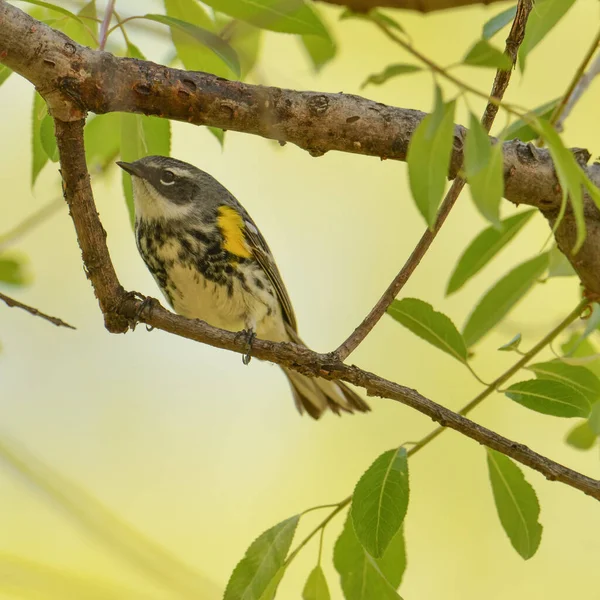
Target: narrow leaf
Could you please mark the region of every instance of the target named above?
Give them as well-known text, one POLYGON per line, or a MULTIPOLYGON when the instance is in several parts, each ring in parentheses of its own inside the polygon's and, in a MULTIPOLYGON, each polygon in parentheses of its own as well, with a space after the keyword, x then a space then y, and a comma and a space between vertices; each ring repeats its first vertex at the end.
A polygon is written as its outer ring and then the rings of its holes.
POLYGON ((521 333, 519 333, 514 337, 507 343, 498 348, 499 351, 517 351, 522 339, 521 333))
POLYGON ((273 581, 279 574, 285 562, 300 517, 297 515, 282 522, 267 530, 252 543, 241 560, 235 568, 230 578, 225 591, 224 600, 259 600, 264 599, 263 595, 273 581))
MULTIPOLYGON (((356 536, 352 523, 352 519, 349 515, 343 530, 334 547, 334 565, 340 576, 342 589, 346 600, 399 600, 399 596, 396 592, 393 584, 387 579, 387 575, 379 561, 370 556, 365 550, 356 536)), ((387 552, 391 551, 397 539, 395 539, 387 552)))
POLYGON ((423 70, 420 66, 402 63, 400 64, 395 64, 387 66, 381 73, 370 75, 361 85, 361 89, 370 84, 380 85, 395 77, 406 74, 414 73, 423 70))
POLYGON ((27 267, 27 261, 24 256, 11 253, 12 254, 4 254, 0 255, 0 282, 16 286, 21 286, 28 285, 31 281, 31 275, 27 267))
POLYGON ((510 459, 504 455, 491 449, 487 449, 487 459, 490 479, 497 511, 502 525, 516 551, 526 560, 532 557, 536 552, 541 541, 542 527, 538 520, 540 509, 536 493, 533 488, 526 480, 520 468, 510 459))
POLYGON ((502 142, 496 143, 493 148, 489 137, 478 118, 471 114, 470 121, 470 126, 465 145, 465 170, 472 198, 480 213, 497 228, 501 229, 500 216, 499 218, 500 205, 504 191, 503 156, 502 142))
POLYGON ((215 137, 219 144, 222 150, 224 147, 225 135, 225 131, 222 129, 214 127, 207 127, 208 131, 215 137))
POLYGON ((92 19, 97 19, 97 14, 95 0, 93 0, 85 5, 78 13, 78 17, 85 17, 78 20, 70 19, 57 23, 58 28, 69 37, 82 45, 94 47, 98 44, 98 23, 92 19))
POLYGON ((527 56, 556 25, 572 6, 575 0, 539 0, 536 4, 527 21, 525 36, 519 50, 519 64, 522 71, 525 69, 527 56))
POLYGON ((473 47, 466 54, 462 62, 466 65, 472 66, 487 67, 496 69, 500 69, 508 71, 512 69, 512 62, 509 56, 505 54, 500 50, 491 45, 487 39, 482 39, 475 43, 473 47))
POLYGON ((519 139, 524 142, 530 141, 536 139, 539 134, 531 125, 532 117, 540 117, 545 119, 549 119, 557 105, 560 99, 555 99, 538 107, 527 113, 525 119, 519 119, 502 131, 499 137, 505 140, 519 139))
POLYGON ((302 600, 330 600, 330 595, 326 579, 322 568, 319 564, 311 571, 303 591, 302 596, 302 600))
POLYGON ((32 173, 31 184, 34 185, 37 178, 42 169, 48 161, 48 156, 44 149, 41 140, 41 125, 44 118, 47 114, 47 110, 46 105, 42 97, 36 92, 34 92, 34 98, 32 116, 32 173))
MULTIPOLYGON (((315 35, 309 34, 301 36, 300 40, 303 47, 311 61, 314 71, 318 72, 336 56, 337 50, 336 44, 329 30, 323 25, 326 35, 315 35)), ((322 22, 318 12, 317 15, 322 22)), ((312 10, 315 10, 314 5, 312 10)))
POLYGON ((418 208, 430 228, 434 226, 438 208, 444 193, 453 145, 455 100, 444 105, 440 89, 436 87, 436 101, 434 110, 431 114, 426 116, 416 129, 410 141, 407 156, 409 179, 412 194, 418 208))
POLYGON ((585 367, 570 365, 558 360, 554 360, 548 362, 538 363, 528 366, 527 369, 533 371, 538 378, 545 379, 553 379, 561 382, 571 387, 585 396, 591 405, 600 399, 600 380, 592 371, 585 367))
POLYGON ((310 5, 303 0, 204 0, 205 3, 217 10, 237 19, 247 22, 257 27, 283 33, 308 34, 327 36, 327 31, 317 14, 310 5))
POLYGON ((508 312, 520 301, 544 272, 548 264, 548 254, 542 254, 516 267, 495 284, 481 299, 469 317, 463 329, 463 336, 468 348, 477 342, 505 317, 508 312))
POLYGON ((461 362, 466 363, 467 359, 467 350, 464 339, 450 319, 442 313, 435 311, 430 304, 415 298, 405 298, 401 300, 394 300, 387 311, 390 316, 414 333, 431 344, 449 354, 461 362))
POLYGON ((600 437, 600 402, 597 402, 592 405, 588 422, 591 429, 595 434, 596 436, 600 437))
POLYGON ((572 387, 558 380, 542 379, 534 379, 513 384, 504 392, 507 397, 521 405, 534 411, 549 415, 568 418, 577 417, 588 417, 590 413, 590 402, 583 394, 572 387))
POLYGON ((536 211, 530 210, 515 215, 501 221, 499 229, 495 227, 489 227, 481 232, 471 243, 463 253, 459 260, 449 281, 446 294, 450 295, 459 289, 493 259, 496 254, 509 243, 530 219, 536 211))
POLYGON ((175 28, 190 35, 203 45, 211 50, 239 77, 241 72, 239 59, 235 51, 222 38, 207 30, 185 21, 164 15, 156 14, 146 14, 143 18, 164 24, 171 28, 175 28))
POLYGON ((101 115, 97 115, 88 119, 84 130, 85 140, 86 158, 89 169, 93 171, 105 171, 119 154, 121 141, 121 116, 117 113, 108 113, 101 115))
POLYGON ((392 18, 376 9, 371 9, 368 13, 354 11, 347 7, 339 16, 339 20, 357 19, 374 22, 378 22, 385 25, 389 28, 397 31, 402 34, 406 35, 406 31, 402 25, 392 18))
POLYGON ((53 162, 58 162, 59 158, 55 135, 54 120, 50 115, 46 114, 40 124, 40 142, 48 158, 53 162))
POLYGON ((484 24, 482 34, 483 39, 489 40, 490 39, 513 20, 516 14, 517 7, 515 5, 494 16, 484 24))
POLYGON ((76 15, 70 11, 60 6, 39 0, 21 0, 21 1, 34 5, 49 9, 60 13, 67 17, 71 18, 81 23, 81 19, 76 15))
POLYGON ((0 65, 0 85, 2 85, 12 73, 11 69, 4 65, 0 65))
POLYGON ((576 273, 571 264, 563 253, 562 253, 555 244, 549 251, 549 260, 548 277, 566 277, 575 276, 576 273))
POLYGON ((588 450, 592 448, 596 442, 598 438, 597 436, 591 428, 589 424, 589 420, 586 420, 573 428, 568 434, 565 441, 569 445, 574 448, 581 450, 588 450))
POLYGON ((377 458, 357 483, 353 494, 351 514, 355 532, 362 545, 371 556, 378 558, 383 556, 388 546, 401 527, 408 507, 409 490, 407 454, 404 448, 387 451, 377 458))

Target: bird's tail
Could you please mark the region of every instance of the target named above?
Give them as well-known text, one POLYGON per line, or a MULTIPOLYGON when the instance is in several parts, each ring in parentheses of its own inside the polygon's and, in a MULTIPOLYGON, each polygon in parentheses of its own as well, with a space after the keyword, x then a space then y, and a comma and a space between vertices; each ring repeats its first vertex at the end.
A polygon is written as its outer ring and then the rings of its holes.
MULTIPOLYGON (((370 412, 370 407, 362 398, 343 383, 319 378, 312 378, 291 370, 283 368, 291 386, 296 406, 301 415, 306 411, 311 417, 318 419, 328 409, 339 415, 343 412, 370 412)), ((296 332, 288 329, 288 334, 293 342, 304 345, 296 332)))

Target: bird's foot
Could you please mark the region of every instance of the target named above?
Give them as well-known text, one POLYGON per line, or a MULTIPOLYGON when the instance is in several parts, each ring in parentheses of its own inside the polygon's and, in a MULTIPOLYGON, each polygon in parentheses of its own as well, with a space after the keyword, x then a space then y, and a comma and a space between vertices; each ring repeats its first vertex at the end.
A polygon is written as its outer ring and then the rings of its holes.
POLYGON ((245 352, 242 356, 242 361, 244 365, 248 365, 252 357, 252 346, 253 342, 256 337, 254 330, 249 328, 250 329, 245 329, 240 332, 244 336, 246 343, 246 348, 245 352))

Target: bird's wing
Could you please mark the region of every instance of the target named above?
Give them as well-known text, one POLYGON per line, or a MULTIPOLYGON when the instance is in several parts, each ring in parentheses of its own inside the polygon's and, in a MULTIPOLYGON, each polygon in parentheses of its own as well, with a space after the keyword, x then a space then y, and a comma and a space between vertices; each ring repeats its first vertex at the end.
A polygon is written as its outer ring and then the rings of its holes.
POLYGON ((267 275, 275 290, 282 309, 284 319, 294 331, 297 331, 297 323, 292 305, 279 271, 273 259, 272 254, 264 238, 258 229, 250 219, 246 216, 245 223, 244 234, 253 256, 267 275))

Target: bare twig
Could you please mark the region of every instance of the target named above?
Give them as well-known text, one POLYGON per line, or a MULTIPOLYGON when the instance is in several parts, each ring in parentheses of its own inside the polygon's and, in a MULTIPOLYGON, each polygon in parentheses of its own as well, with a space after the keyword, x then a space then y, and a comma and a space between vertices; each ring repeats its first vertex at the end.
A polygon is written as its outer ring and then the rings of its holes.
POLYGON ((112 19, 116 0, 109 0, 107 5, 105 11, 104 17, 101 26, 99 36, 99 50, 104 50, 107 41, 110 23, 112 19))
POLYGON ((44 319, 57 326, 74 329, 76 328, 58 318, 50 316, 42 312, 37 309, 24 304, 0 292, 0 300, 10 307, 16 307, 26 311, 33 315, 44 319))
POLYGON ((42 207, 37 211, 26 218, 20 223, 12 229, 0 235, 0 251, 13 243, 38 225, 44 222, 45 220, 64 206, 63 198, 59 198, 50 202, 42 207))
POLYGON ((591 82, 600 72, 600 52, 586 73, 585 71, 593 56, 600 47, 600 29, 578 68, 567 91, 551 116, 550 122, 553 123, 558 131, 563 131, 564 122, 569 115, 575 105, 589 86, 591 82))
MULTIPOLYGON (((464 179, 457 177, 453 182, 444 199, 439 210, 433 229, 426 229, 407 261, 381 297, 360 324, 352 333, 337 349, 334 354, 341 361, 345 360, 359 345, 382 317, 393 300, 399 293, 411 276, 428 250, 444 223, 466 183, 464 179)), ((509 55, 514 66, 517 57, 518 49, 522 42, 524 37, 526 23, 532 8, 533 0, 520 0, 510 33, 507 39, 505 52, 509 55)), ((495 101, 489 100, 482 118, 483 127, 489 132, 498 111, 498 102, 502 99, 507 88, 511 77, 511 71, 499 70, 496 74, 490 97, 495 101)), ((379 27, 394 40, 400 42, 401 40, 382 23, 378 23, 379 27)), ((402 42, 403 48, 406 43, 402 42)))

